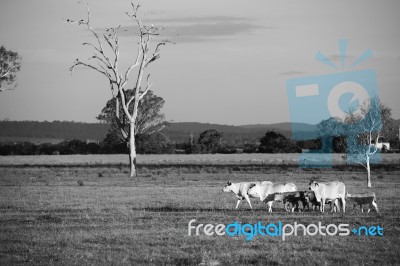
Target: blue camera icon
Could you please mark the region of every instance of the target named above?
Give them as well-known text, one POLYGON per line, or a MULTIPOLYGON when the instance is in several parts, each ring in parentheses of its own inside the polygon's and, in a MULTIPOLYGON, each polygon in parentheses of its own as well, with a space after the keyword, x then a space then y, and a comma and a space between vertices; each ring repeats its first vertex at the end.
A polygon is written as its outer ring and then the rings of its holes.
MULTIPOLYGON (((292 140, 308 140, 318 138, 316 132, 306 132, 304 128, 304 124, 316 125, 322 121, 331 118, 339 118, 337 123, 342 123, 343 128, 344 126, 342 121, 349 111, 359 113, 361 105, 379 94, 375 70, 360 70, 354 71, 336 73, 316 76, 302 77, 287 80, 286 84, 289 106, 290 117, 292 124, 292 140)), ((322 151, 330 150, 330 153, 319 154, 305 153, 301 154, 299 162, 301 167, 331 167, 333 162, 332 149, 332 139, 322 139, 322 151)), ((354 135, 352 132, 348 139, 354 139, 354 135)))

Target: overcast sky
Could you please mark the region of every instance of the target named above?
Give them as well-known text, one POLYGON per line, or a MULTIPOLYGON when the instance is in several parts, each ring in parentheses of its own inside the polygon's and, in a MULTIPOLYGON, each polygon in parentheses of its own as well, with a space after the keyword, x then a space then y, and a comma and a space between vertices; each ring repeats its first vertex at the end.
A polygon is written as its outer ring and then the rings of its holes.
MULTIPOLYGON (((149 68, 152 78, 152 90, 166 101, 164 109, 167 119, 177 122, 204 122, 235 125, 270 123, 290 121, 286 84, 287 79, 356 70, 371 69, 376 70, 380 99, 392 109, 394 118, 400 118, 400 15, 400 1, 333 1, 201 0, 147 0, 140 2, 142 6, 140 13, 145 20, 153 24, 165 26, 164 34, 177 43, 163 48, 160 59, 149 68), (319 51, 340 65, 338 39, 348 39, 347 58, 345 68, 333 69, 317 60, 314 55, 319 51), (355 68, 350 66, 366 49, 372 49, 373 56, 355 68)), ((18 75, 18 86, 15 90, 0 93, 0 119, 49 121, 58 120, 93 122, 111 95, 107 80, 95 72, 85 69, 76 69, 71 75, 69 68, 76 58, 89 58, 93 52, 80 44, 93 40, 87 31, 76 25, 67 24, 63 19, 84 19, 86 14, 85 7, 76 1, 62 0, 1 0, 0 5, 0 45, 17 52, 23 57, 22 68, 18 75)), ((99 29, 121 25, 128 30, 133 24, 125 14, 130 8, 129 0, 107 1, 88 1, 94 26, 99 29)), ((126 62, 135 57, 137 37, 131 32, 121 35, 121 52, 126 62)))

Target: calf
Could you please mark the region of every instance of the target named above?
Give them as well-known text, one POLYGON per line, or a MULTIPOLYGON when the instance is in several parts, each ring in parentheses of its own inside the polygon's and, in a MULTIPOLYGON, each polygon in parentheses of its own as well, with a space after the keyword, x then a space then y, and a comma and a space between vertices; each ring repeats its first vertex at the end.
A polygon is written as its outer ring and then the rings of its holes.
POLYGON ((278 192, 274 194, 274 201, 276 201, 284 203, 286 211, 290 211, 288 209, 289 204, 291 204, 292 209, 291 210, 293 213, 296 208, 300 212, 299 204, 301 201, 304 211, 307 202, 306 199, 305 194, 308 192, 302 191, 296 191, 292 192, 278 192))
POLYGON ((369 204, 368 213, 369 213, 372 206, 375 208, 376 212, 378 212, 378 207, 376 201, 376 196, 374 192, 367 192, 365 193, 360 193, 354 194, 346 193, 346 199, 352 202, 353 204, 353 213, 355 210, 356 205, 359 205, 362 212, 363 212, 362 204, 369 204))
MULTIPOLYGON (((306 205, 309 210, 312 208, 312 210, 314 210, 320 208, 321 204, 321 202, 318 202, 315 196, 315 195, 314 191, 306 191, 305 195, 306 201, 306 205)), ((329 200, 325 203, 328 204, 328 202, 335 212, 339 209, 338 206, 338 201, 337 199, 333 201, 329 200)))
POLYGON ((250 189, 257 185, 272 185, 272 182, 268 181, 258 182, 251 182, 231 183, 229 180, 222 190, 224 192, 233 192, 236 196, 238 199, 236 206, 236 210, 242 200, 246 199, 250 206, 251 209, 252 207, 250 200, 250 196, 252 198, 258 198, 261 196, 256 192, 258 191, 250 191, 250 189))

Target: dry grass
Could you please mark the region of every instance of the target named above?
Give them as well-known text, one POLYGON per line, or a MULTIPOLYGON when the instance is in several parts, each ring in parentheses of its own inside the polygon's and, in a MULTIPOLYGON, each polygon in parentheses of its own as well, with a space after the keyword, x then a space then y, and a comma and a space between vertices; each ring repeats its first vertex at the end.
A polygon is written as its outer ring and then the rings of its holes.
MULTIPOLYGON (((139 165, 157 164, 162 165, 183 165, 194 164, 201 165, 205 164, 210 165, 220 165, 229 164, 246 165, 250 164, 259 165, 298 165, 299 161, 299 154, 202 154, 186 155, 174 154, 172 155, 138 155, 137 161, 139 165)), ((128 155, 122 154, 116 155, 51 155, 29 156, 0 156, 0 166, 43 165, 49 166, 56 165, 72 166, 81 165, 85 166, 98 165, 115 165, 128 164, 128 155)), ((381 154, 382 158, 381 164, 400 164, 400 154, 381 154)), ((346 161, 342 158, 343 154, 333 154, 333 165, 345 165, 346 161)), ((322 154, 310 154, 309 162, 315 161, 327 155, 322 154)))
POLYGON ((307 189, 308 180, 315 178, 322 180, 343 180, 349 191, 364 191, 364 173, 323 170, 304 171, 299 169, 274 168, 270 173, 233 173, 203 170, 199 173, 184 173, 145 169, 137 179, 128 179, 125 169, 115 168, 74 168, 28 167, 24 168, 0 168, 0 265, 25 263, 34 264, 106 264, 209 265, 253 264, 266 265, 314 265, 329 264, 352 265, 377 264, 384 265, 397 264, 400 258, 397 248, 400 244, 399 170, 379 173, 380 178, 373 177, 374 190, 377 194, 381 214, 371 213, 321 214, 316 212, 296 213, 286 213, 279 204, 272 215, 266 212, 266 206, 256 199, 252 199, 254 210, 250 210, 247 204, 242 204, 239 210, 233 210, 236 201, 233 195, 220 192, 226 180, 237 181, 269 180, 273 182, 293 182, 301 189, 307 189), (243 223, 269 222, 300 223, 348 223, 352 226, 381 224, 385 229, 383 237, 321 237, 292 237, 283 242, 280 238, 258 237, 248 242, 243 237, 187 236, 187 224, 192 219, 196 219, 198 223, 226 224, 236 221, 243 223), (82 180, 85 186, 78 186, 77 180, 82 180))

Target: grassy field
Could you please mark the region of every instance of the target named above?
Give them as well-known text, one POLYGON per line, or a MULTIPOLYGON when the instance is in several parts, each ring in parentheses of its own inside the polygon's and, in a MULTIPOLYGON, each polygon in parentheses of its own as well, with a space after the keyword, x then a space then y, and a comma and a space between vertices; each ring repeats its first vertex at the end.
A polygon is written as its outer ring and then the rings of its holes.
POLYGON ((268 173, 233 171, 213 167, 199 171, 183 171, 179 168, 157 169, 142 169, 137 179, 129 179, 127 167, 0 167, 0 265, 25 263, 34 264, 117 264, 138 265, 142 264, 169 265, 229 265, 233 264, 286 265, 394 265, 399 263, 400 229, 400 170, 373 172, 373 189, 376 193, 380 213, 351 213, 352 206, 346 214, 321 214, 317 212, 285 213, 281 204, 275 204, 273 213, 267 213, 265 204, 256 199, 252 199, 254 209, 250 210, 248 205, 243 203, 238 210, 234 210, 236 200, 233 194, 223 193, 222 188, 226 182, 264 180, 275 182, 293 182, 302 190, 306 190, 308 182, 312 177, 322 181, 339 180, 345 182, 348 192, 365 191, 365 172, 322 169, 303 170, 273 166, 268 173), (227 224, 237 221, 241 223, 295 223, 349 224, 351 228, 363 225, 381 225, 384 229, 384 236, 290 236, 284 241, 278 237, 256 237, 247 242, 244 237, 216 236, 188 236, 188 222, 196 218, 196 224, 227 224), (83 187, 77 184, 78 179, 84 183, 83 187))
MULTIPOLYGON (((138 155, 137 159, 138 165, 160 164, 158 165, 181 164, 205 164, 210 165, 233 164, 246 165, 250 164, 271 165, 281 164, 288 165, 298 165, 299 161, 299 154, 199 154, 187 155, 174 154, 170 155, 138 155)), ((13 165, 17 166, 22 165, 66 165, 64 166, 73 165, 113 165, 128 164, 129 160, 127 154, 119 154, 115 155, 63 155, 19 156, 0 156, 0 166, 4 166, 13 165)), ((400 164, 400 154, 381 154, 381 164, 400 164)), ((333 154, 331 159, 334 165, 345 165, 346 161, 343 158, 343 154, 333 154)), ((311 162, 318 160, 327 160, 331 158, 324 158, 325 154, 309 154, 311 162)))

